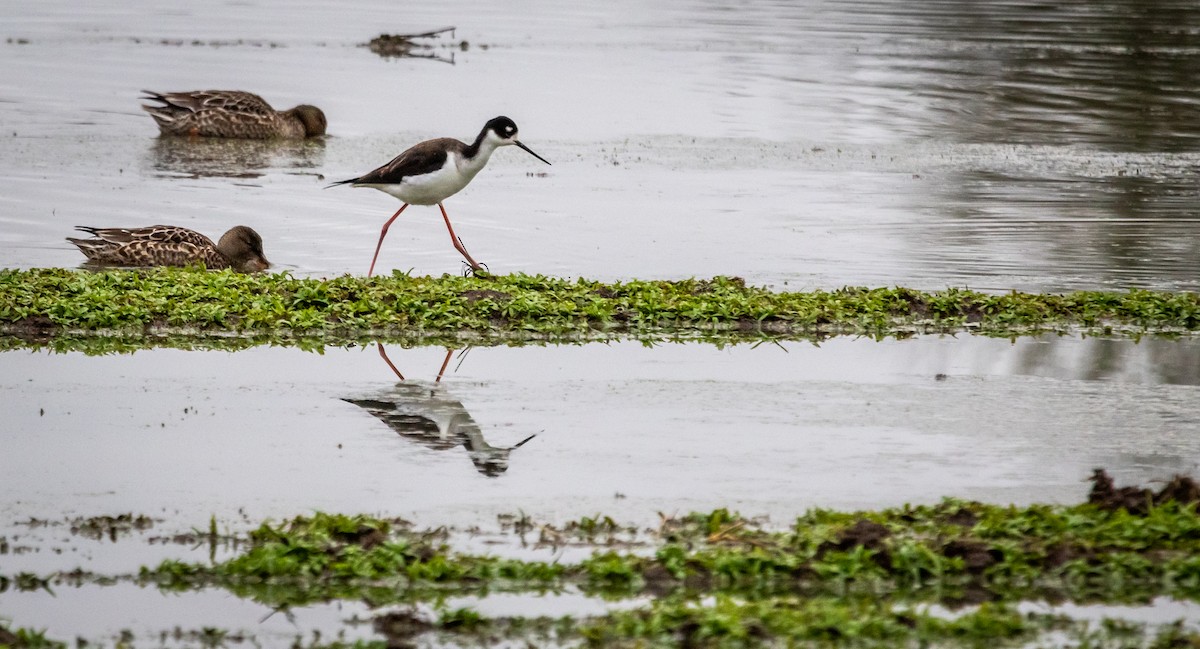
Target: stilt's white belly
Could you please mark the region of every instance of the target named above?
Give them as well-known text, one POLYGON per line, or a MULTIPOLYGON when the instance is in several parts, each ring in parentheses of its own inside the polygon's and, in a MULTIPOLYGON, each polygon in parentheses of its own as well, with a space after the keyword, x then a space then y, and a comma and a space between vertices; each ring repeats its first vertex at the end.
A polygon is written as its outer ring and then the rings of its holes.
POLYGON ((446 162, 441 168, 431 173, 403 178, 401 184, 364 184, 359 186, 371 187, 389 194, 408 204, 423 205, 433 205, 439 203, 463 189, 473 178, 480 169, 469 166, 459 167, 455 162, 456 155, 448 155, 446 162))

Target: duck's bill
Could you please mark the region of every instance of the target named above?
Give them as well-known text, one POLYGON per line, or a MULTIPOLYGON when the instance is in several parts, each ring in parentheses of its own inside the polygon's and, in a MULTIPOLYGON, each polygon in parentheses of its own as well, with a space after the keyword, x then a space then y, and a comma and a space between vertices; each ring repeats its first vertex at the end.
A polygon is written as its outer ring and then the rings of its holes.
POLYGON ((552 164, 537 154, 528 147, 519 141, 514 141, 514 143, 520 148, 532 155, 536 158, 548 165, 552 164))

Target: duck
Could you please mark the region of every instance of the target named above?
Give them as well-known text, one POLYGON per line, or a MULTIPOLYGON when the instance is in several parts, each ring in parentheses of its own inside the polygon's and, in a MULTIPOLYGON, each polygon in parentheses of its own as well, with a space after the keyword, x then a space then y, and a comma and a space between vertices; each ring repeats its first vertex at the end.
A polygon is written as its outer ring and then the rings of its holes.
POLYGON ((215 245, 207 236, 184 227, 164 225, 156 225, 139 228, 100 228, 78 225, 75 229, 90 234, 90 239, 67 237, 90 261, 98 264, 137 267, 164 266, 184 266, 202 262, 208 269, 222 269, 229 268, 246 273, 266 270, 271 265, 264 255, 261 236, 251 228, 239 225, 228 230, 215 245))
POLYGON ((326 135, 327 122, 324 113, 315 106, 303 104, 284 111, 277 111, 258 95, 243 91, 209 90, 158 93, 154 91, 144 90, 141 99, 158 103, 141 105, 154 119, 163 135, 245 139, 301 139, 326 135))

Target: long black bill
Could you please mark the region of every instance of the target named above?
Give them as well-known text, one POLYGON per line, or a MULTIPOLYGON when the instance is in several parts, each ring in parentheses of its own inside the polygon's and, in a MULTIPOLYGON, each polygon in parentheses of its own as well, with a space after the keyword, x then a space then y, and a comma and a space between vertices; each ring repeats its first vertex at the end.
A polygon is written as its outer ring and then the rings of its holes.
POLYGON ((519 141, 514 140, 514 143, 520 148, 524 150, 532 155, 536 158, 548 165, 552 164, 537 154, 525 145, 519 141))
POLYGON ((508 449, 508 450, 512 450, 520 447, 528 442, 538 435, 536 434, 531 435, 508 449))

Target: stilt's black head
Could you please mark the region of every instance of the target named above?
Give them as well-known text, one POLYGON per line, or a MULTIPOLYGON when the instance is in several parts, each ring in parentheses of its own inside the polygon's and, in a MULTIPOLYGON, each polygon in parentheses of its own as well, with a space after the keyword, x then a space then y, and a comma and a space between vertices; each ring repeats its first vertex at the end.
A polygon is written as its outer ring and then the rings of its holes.
POLYGON ((517 125, 509 117, 499 116, 488 121, 485 125, 483 133, 485 138, 494 137, 498 146, 515 145, 529 153, 546 164, 551 164, 526 146, 517 139, 518 131, 517 125))
POLYGON ((488 121, 484 128, 493 132, 503 140, 510 140, 516 138, 518 131, 517 125, 510 118, 503 116, 499 116, 488 121))

